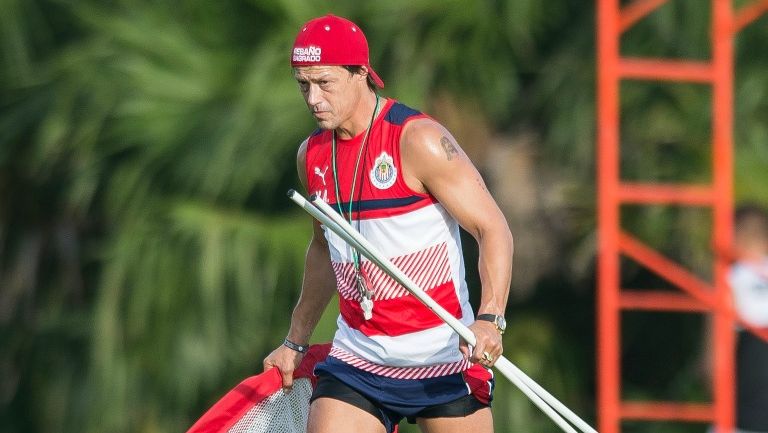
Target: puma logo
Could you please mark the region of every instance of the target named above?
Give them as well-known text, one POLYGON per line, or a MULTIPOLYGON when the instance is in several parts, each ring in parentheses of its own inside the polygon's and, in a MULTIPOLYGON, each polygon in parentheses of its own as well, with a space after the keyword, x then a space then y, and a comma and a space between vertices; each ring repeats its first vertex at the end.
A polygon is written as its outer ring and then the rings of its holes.
POLYGON ((324 186, 326 186, 325 175, 328 169, 328 166, 325 166, 324 170, 321 171, 319 167, 315 166, 317 167, 314 167, 314 174, 320 177, 324 186))

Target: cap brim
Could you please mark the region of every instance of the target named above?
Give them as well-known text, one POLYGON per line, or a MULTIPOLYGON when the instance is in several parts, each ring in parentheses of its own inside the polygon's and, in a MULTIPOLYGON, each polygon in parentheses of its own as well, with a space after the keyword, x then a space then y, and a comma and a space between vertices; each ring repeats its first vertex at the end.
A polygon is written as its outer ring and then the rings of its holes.
POLYGON ((378 88, 384 88, 384 83, 383 81, 374 70, 370 65, 366 65, 368 72, 369 75, 378 88))

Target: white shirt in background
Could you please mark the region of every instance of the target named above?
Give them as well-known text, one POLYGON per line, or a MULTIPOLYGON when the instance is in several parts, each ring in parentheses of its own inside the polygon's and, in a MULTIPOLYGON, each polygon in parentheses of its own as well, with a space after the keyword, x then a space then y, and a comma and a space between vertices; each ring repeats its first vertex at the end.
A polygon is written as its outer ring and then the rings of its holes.
POLYGON ((730 269, 729 281, 732 287, 734 303, 737 311, 743 320, 757 327, 768 328, 768 255, 762 261, 753 263, 737 262, 730 269))

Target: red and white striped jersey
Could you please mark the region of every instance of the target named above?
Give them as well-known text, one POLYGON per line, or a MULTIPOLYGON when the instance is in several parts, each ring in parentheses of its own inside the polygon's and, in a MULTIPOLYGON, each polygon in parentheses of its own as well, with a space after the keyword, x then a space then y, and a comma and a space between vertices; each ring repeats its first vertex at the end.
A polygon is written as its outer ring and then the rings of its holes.
MULTIPOLYGON (((400 140, 403 127, 410 121, 428 116, 388 98, 371 129, 367 142, 363 143, 365 132, 349 140, 337 139, 337 176, 341 198, 336 198, 331 155, 332 131, 318 129, 308 140, 306 155, 306 175, 310 193, 319 195, 336 210, 340 204, 347 219, 350 205, 350 194, 360 145, 364 147, 351 204, 353 226, 428 294, 453 315, 467 325, 472 324, 474 315, 469 304, 458 224, 432 195, 415 192, 405 184, 400 156, 400 140)), ((435 314, 402 287, 364 258, 360 267, 374 300, 373 317, 365 321, 360 303, 361 296, 357 290, 351 248, 340 238, 324 227, 339 293, 340 313, 331 356, 368 371, 392 377, 436 377, 462 371, 469 367, 459 350, 458 335, 435 314)))

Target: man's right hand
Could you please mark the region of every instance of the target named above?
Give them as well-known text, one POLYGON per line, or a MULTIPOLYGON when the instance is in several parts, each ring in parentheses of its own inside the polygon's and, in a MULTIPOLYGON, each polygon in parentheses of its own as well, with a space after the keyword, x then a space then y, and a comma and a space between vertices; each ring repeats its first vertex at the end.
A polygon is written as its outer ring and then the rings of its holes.
POLYGON ((281 374, 283 387, 286 391, 290 391, 293 386, 293 373, 299 365, 303 358, 304 354, 298 352, 283 345, 281 345, 269 354, 263 361, 263 367, 264 371, 274 367, 278 368, 281 374))

